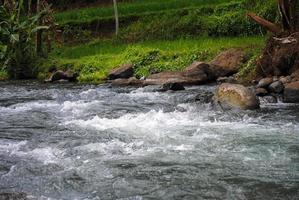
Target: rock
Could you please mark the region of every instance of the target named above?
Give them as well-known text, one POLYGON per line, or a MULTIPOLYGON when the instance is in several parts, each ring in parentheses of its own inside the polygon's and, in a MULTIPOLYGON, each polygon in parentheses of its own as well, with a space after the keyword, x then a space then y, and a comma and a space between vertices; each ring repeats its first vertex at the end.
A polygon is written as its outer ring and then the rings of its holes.
POLYGON ((70 70, 66 70, 68 71, 64 72, 65 75, 67 80, 73 82, 75 82, 77 79, 78 75, 79 74, 70 70))
POLYGON ((225 83, 236 83, 236 81, 234 77, 230 76, 231 77, 221 77, 217 78, 217 82, 218 84, 225 83))
POLYGON ((201 62, 194 62, 194 63, 181 72, 163 72, 156 74, 151 75, 144 81, 144 85, 162 85, 168 83, 178 83, 184 85, 196 85, 204 83, 209 80, 209 74, 208 76, 209 70, 209 65, 205 63, 201 62))
POLYGON ((277 103, 278 101, 276 97, 270 95, 268 96, 261 97, 261 101, 263 101, 265 103, 277 103))
POLYGON ((47 81, 48 82, 53 82, 61 80, 67 80, 67 76, 66 75, 63 71, 59 70, 55 72, 54 72, 47 81))
POLYGON ((256 89, 255 90, 255 94, 258 96, 265 96, 269 93, 268 92, 266 89, 262 88, 258 88, 256 89))
POLYGON ((116 79, 111 82, 112 85, 115 86, 135 86, 139 87, 143 86, 143 81, 138 79, 134 77, 132 77, 128 79, 116 79))
POLYGON ((276 93, 278 94, 283 92, 284 88, 284 86, 282 82, 280 81, 276 81, 274 82, 271 84, 270 84, 268 88, 270 92, 276 93))
POLYGON ((162 89, 161 87, 161 91, 169 91, 167 90, 178 91, 185 90, 184 86, 182 84, 178 83, 172 83, 171 82, 163 84, 162 89))
POLYGON ((0 200, 27 200, 27 195, 24 193, 0 193, 0 200))
POLYGON ((245 109, 255 109, 259 108, 260 103, 255 94, 249 89, 243 86, 244 85, 234 84, 224 83, 219 86, 216 90, 214 100, 221 105, 222 108, 227 109, 235 108, 247 110, 245 109))
POLYGON ((284 93, 283 97, 283 101, 286 103, 298 103, 299 101, 299 81, 295 81, 297 82, 293 82, 285 85, 284 93))
POLYGON ((271 77, 267 77, 269 78, 264 78, 260 80, 257 86, 257 88, 266 88, 273 82, 273 78, 271 77))
POLYGON ((230 49, 221 53, 213 59, 210 63, 212 66, 216 66, 214 70, 216 70, 219 72, 214 74, 218 77, 221 76, 225 76, 233 74, 238 72, 239 69, 245 61, 245 54, 243 50, 239 49, 230 49))
POLYGON ((73 82, 77 80, 78 74, 70 70, 68 70, 65 72, 60 70, 53 72, 49 79, 46 79, 45 82, 60 82, 62 83, 70 81, 73 82))
POLYGON ((284 77, 280 77, 280 79, 279 80, 284 84, 290 83, 292 80, 291 76, 288 76, 284 77))
POLYGON ((213 93, 206 91, 208 92, 203 92, 197 95, 196 96, 194 100, 195 102, 204 103, 211 103, 213 100, 213 95, 214 97, 213 93))
POLYGON ((132 64, 127 64, 123 65, 113 70, 108 74, 108 78, 109 80, 122 79, 129 78, 133 76, 134 74, 134 68, 133 70, 134 65, 132 64))

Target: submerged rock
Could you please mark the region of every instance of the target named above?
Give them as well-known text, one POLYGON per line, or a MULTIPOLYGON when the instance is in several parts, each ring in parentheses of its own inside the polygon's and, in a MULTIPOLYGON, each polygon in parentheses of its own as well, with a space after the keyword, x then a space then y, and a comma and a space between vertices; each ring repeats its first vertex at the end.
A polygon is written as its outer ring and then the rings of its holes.
POLYGON ((172 82, 168 83, 163 84, 163 85, 160 91, 167 91, 169 90, 174 91, 178 91, 185 90, 184 86, 182 84, 178 83, 170 83, 172 82))
POLYGON ((260 103, 253 91, 246 87, 242 85, 237 84, 233 84, 225 83, 217 87, 215 95, 214 98, 217 104, 218 102, 222 108, 227 109, 235 108, 247 110, 245 109, 255 109, 259 108, 260 103))
POLYGON ((262 88, 258 88, 255 90, 255 94, 258 96, 265 96, 269 93, 268 92, 266 89, 262 88))
POLYGON ((109 80, 122 79, 129 78, 133 76, 134 74, 134 68, 133 70, 134 65, 132 64, 127 64, 123 65, 113 70, 108 74, 108 78, 109 80))
POLYGON ((0 200, 26 200, 28 199, 26 194, 24 193, 0 193, 0 200))
POLYGON ((299 81, 295 81, 297 82, 293 82, 285 85, 284 93, 283 97, 283 101, 286 103, 298 103, 299 101, 299 81))

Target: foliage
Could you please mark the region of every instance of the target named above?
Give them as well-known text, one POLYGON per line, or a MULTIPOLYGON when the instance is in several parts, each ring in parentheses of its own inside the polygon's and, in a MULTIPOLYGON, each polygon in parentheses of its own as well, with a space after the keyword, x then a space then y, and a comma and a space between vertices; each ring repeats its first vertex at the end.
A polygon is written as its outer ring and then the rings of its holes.
POLYGON ((24 14, 23 13, 23 1, 19 1, 14 8, 8 9, 3 6, 0 7, 0 36, 1 40, 0 57, 0 62, 2 66, 2 70, 7 70, 10 76, 14 78, 19 78, 30 77, 33 73, 32 63, 35 61, 36 57, 35 53, 33 40, 35 35, 37 31, 49 28, 45 26, 37 26, 38 22, 46 13, 46 11, 41 12, 36 15, 30 17, 24 14))
MULTIPOLYGON (((208 35, 216 37, 227 36, 241 36, 261 34, 265 34, 265 30, 262 30, 257 24, 246 18, 246 12, 250 10, 256 12, 261 16, 270 19, 278 19, 276 4, 276 0, 255 1, 257 0, 214 0, 210 1, 202 0, 167 0, 161 1, 155 0, 151 1, 141 0, 135 0, 128 3, 120 3, 119 7, 121 31, 120 32, 120 39, 127 42, 144 41, 146 40, 188 38, 208 35)), ((114 19, 112 6, 94 7, 55 13, 56 20, 64 27, 66 26, 75 29, 79 27, 87 30, 96 32, 99 35, 110 35, 106 32, 114 33, 114 19), (99 29, 94 27, 101 27, 99 29)))
POLYGON ((73 47, 67 47, 57 48, 50 56, 50 60, 43 62, 39 70, 41 72, 39 77, 44 78, 48 73, 49 69, 55 67, 62 70, 72 69, 80 74, 79 79, 80 82, 99 83, 105 79, 110 70, 119 65, 127 63, 131 63, 135 64, 135 75, 139 77, 146 76, 153 72, 166 71, 174 71, 181 70, 196 60, 207 61, 211 60, 214 56, 224 49, 233 48, 243 48, 248 52, 255 51, 255 49, 261 48, 264 42, 264 37, 258 37, 212 38, 202 37, 193 39, 182 39, 170 41, 147 41, 134 44, 116 43, 112 41, 97 41, 87 44, 83 44, 73 47))

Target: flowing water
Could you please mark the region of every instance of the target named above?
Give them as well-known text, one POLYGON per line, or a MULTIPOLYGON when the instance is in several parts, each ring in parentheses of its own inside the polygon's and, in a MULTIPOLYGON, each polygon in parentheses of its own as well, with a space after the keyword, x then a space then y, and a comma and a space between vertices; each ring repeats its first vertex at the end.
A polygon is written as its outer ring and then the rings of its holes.
POLYGON ((130 199, 134 200, 149 199, 283 199, 299 199, 299 106, 294 104, 263 104, 260 111, 223 111, 213 109, 211 105, 193 101, 198 93, 214 90, 214 86, 192 87, 180 92, 157 92, 151 87, 138 89, 130 88, 113 88, 106 85, 101 86, 61 85, 45 85, 32 82, 11 82, 9 83, 0 83, 0 198, 3 193, 9 194, 24 193, 28 199, 130 199))

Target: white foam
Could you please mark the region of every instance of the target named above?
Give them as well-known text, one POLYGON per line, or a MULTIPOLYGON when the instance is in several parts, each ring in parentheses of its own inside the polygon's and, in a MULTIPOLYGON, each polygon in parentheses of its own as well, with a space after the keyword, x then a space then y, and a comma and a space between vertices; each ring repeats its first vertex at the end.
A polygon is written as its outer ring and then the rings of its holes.
POLYGON ((90 108, 91 108, 100 104, 102 102, 97 100, 89 102, 88 102, 80 100, 81 101, 66 101, 63 103, 61 108, 61 112, 65 113, 78 114, 82 114, 80 113, 84 112, 90 108))

